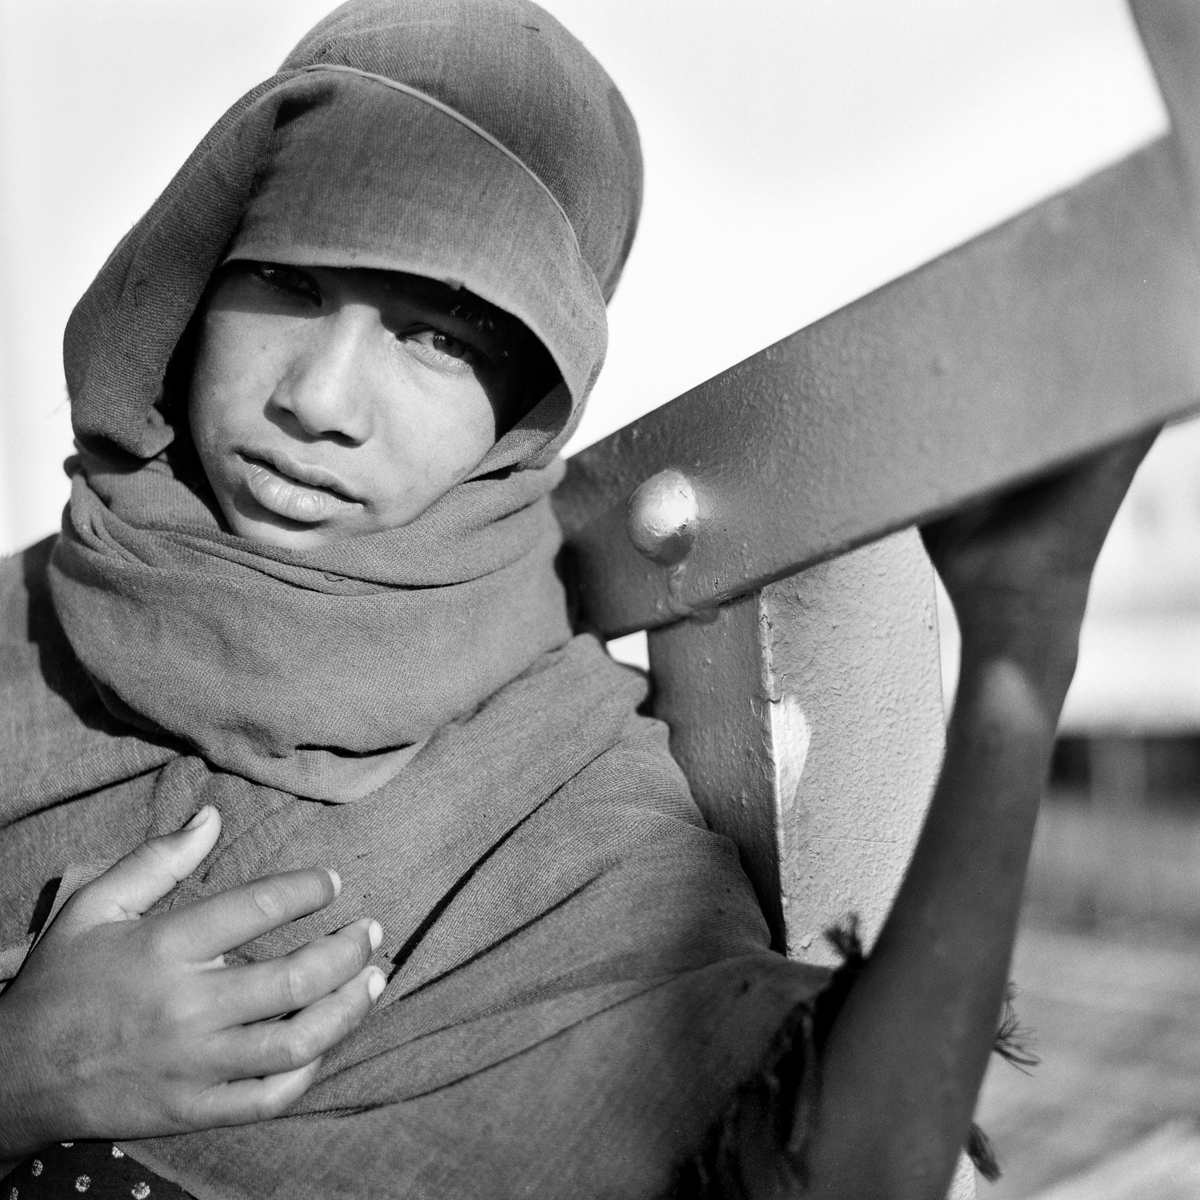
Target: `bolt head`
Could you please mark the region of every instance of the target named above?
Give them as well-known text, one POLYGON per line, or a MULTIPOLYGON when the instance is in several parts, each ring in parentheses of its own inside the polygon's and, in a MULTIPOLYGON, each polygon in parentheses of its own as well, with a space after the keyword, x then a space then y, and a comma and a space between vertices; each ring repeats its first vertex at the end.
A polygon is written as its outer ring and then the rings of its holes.
POLYGON ((699 503, 695 488, 686 475, 676 469, 668 469, 657 473, 643 482, 630 497, 626 527, 631 542, 643 556, 661 565, 673 565, 683 560, 693 545, 699 520, 699 503))

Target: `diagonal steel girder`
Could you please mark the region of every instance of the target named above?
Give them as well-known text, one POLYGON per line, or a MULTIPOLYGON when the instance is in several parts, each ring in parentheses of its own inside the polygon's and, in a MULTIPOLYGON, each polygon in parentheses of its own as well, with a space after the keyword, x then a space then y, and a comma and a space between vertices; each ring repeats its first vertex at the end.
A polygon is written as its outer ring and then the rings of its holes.
POLYGON ((1074 187, 758 353, 573 457, 553 499, 566 536, 565 559, 581 625, 608 637, 661 625, 723 602, 907 526, 933 518, 1200 405, 1200 5, 1189 0, 1138 0, 1131 6, 1172 116, 1169 135, 1074 187), (682 473, 693 486, 698 507, 689 550, 670 566, 653 561, 635 549, 628 534, 629 500, 642 482, 668 469, 682 473))

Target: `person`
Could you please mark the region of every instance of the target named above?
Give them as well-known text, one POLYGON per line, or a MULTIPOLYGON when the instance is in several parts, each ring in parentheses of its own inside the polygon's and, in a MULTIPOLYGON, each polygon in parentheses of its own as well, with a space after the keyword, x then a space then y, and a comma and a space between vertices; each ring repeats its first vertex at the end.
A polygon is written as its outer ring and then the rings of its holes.
POLYGON ((636 231, 642 169, 633 117, 601 67, 556 21, 527 0, 350 0, 312 30, 275 75, 227 112, 103 268, 68 323, 64 352, 78 449, 63 531, 0 567, 0 737, 6 767, 0 805, 0 1170, 17 1200, 68 1190, 163 1196, 944 1196, 994 1037, 1041 780, 1074 657, 1091 567, 1146 438, 924 531, 963 625, 964 665, 941 778, 910 870, 872 955, 831 973, 776 955, 733 847, 704 827, 658 724, 639 714, 647 683, 570 626, 554 563, 560 537, 547 499, 605 351, 605 312, 636 231))

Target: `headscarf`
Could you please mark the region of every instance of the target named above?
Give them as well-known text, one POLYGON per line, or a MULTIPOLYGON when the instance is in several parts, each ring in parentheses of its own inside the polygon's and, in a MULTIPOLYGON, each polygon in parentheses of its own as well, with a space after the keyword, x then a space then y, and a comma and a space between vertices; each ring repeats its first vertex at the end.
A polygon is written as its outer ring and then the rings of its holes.
POLYGON ((605 308, 631 244, 640 202, 641 164, 634 121, 612 82, 588 52, 546 13, 519 3, 465 2, 427 3, 363 0, 338 9, 307 36, 274 75, 231 108, 103 268, 69 320, 64 349, 74 426, 82 452, 74 461, 71 507, 51 568, 56 607, 67 635, 112 710, 125 720, 187 741, 224 769, 307 796, 333 801, 359 798, 390 778, 433 731, 476 705, 570 636, 552 564, 559 538, 546 496, 561 474, 554 454, 574 427, 604 358, 605 308), (563 380, 506 431, 471 476, 407 526, 301 555, 231 537, 172 466, 176 430, 163 412, 168 364, 217 265, 227 257, 338 267, 373 267, 425 275, 464 288, 520 318, 550 352, 563 380))
POLYGON ((758 1087, 758 1111, 780 1093, 771 1069, 811 1020, 824 975, 769 952, 766 926, 731 844, 706 829, 657 723, 637 715, 647 685, 584 635, 572 639, 552 561, 560 538, 546 497, 561 473, 555 454, 573 427, 604 356, 604 309, 632 240, 641 184, 634 122, 607 75, 571 36, 529 0, 350 0, 307 35, 279 72, 230 109, 106 264, 70 319, 65 356, 79 451, 62 536, 0 569, 0 830, 0 971, 40 925, 57 876, 78 883, 149 837, 176 829, 206 802, 223 812, 222 838, 206 862, 157 906, 159 911, 276 871, 322 862, 338 867, 345 886, 332 906, 243 947, 230 962, 274 957, 369 913, 386 931, 374 959, 390 979, 373 1015, 323 1061, 320 1080, 285 1119, 127 1145, 128 1152, 204 1200, 362 1196, 631 1196, 691 1195, 736 1119, 739 1086, 758 1087), (406 527, 300 553, 232 537, 188 477, 172 416, 169 365, 214 269, 229 256, 413 271, 464 287, 521 319, 551 354, 562 380, 498 441, 474 473, 406 527))

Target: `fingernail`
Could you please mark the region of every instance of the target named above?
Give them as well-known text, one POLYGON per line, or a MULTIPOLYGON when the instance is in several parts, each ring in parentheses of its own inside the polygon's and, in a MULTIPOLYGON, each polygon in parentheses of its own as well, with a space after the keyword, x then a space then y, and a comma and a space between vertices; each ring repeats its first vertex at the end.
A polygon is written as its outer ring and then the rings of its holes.
POLYGON ((326 868, 327 872, 330 877, 335 893, 335 897, 339 895, 342 889, 342 882, 339 874, 334 868, 326 868))
POLYGON ((185 830, 192 830, 197 828, 206 823, 212 814, 213 810, 211 806, 205 805, 194 815, 184 827, 185 830))
POLYGON ((377 950, 382 942, 383 934, 382 927, 376 920, 372 919, 369 923, 368 928, 368 936, 372 950, 377 950))
POLYGON ((385 987, 386 981, 382 972, 377 968, 373 968, 367 982, 367 988, 370 999, 373 1003, 378 999, 385 987))

